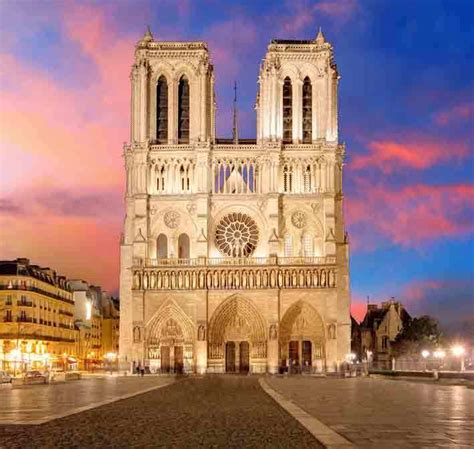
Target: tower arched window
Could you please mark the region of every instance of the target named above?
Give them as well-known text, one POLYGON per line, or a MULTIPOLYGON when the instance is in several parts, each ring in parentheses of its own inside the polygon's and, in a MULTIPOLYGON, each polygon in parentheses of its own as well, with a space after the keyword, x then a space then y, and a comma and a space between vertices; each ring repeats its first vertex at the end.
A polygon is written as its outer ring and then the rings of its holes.
POLYGON ((168 240, 166 235, 161 233, 158 237, 157 242, 157 259, 163 259, 168 257, 168 240))
POLYGON ((178 257, 181 259, 186 259, 190 258, 190 241, 189 236, 185 233, 183 233, 179 235, 178 242, 178 257))
POLYGON ((303 143, 312 143, 312 87, 311 80, 307 76, 303 83, 302 113, 303 139, 303 143))
POLYGON ((162 75, 158 80, 156 88, 156 138, 158 143, 166 144, 168 139, 168 87, 166 78, 162 75))
POLYGON ((282 116, 283 118, 283 143, 292 143, 292 84, 290 78, 286 77, 283 84, 283 112, 282 116))
POLYGON ((184 74, 179 81, 178 92, 178 144, 184 144, 189 143, 190 117, 190 94, 189 83, 187 78, 184 74))

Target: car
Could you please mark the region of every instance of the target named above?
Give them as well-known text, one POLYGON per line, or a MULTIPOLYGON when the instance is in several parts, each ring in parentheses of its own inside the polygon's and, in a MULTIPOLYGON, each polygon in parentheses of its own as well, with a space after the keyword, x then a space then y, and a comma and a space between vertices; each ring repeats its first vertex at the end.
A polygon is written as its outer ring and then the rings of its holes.
POLYGON ((10 383, 12 382, 12 378, 8 373, 4 371, 0 371, 0 383, 10 383))
POLYGON ((47 381, 47 376, 42 373, 41 372, 36 370, 32 370, 25 373, 23 377, 25 382, 28 383, 46 383, 47 381))

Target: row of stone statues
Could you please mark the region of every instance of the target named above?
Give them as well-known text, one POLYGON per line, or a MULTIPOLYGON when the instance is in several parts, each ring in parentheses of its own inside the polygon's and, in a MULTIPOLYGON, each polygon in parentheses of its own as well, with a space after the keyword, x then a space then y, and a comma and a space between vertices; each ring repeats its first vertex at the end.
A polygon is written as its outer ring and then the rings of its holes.
POLYGON ((269 269, 262 268, 253 270, 229 269, 224 270, 214 269, 193 269, 188 267, 172 270, 155 269, 147 270, 135 270, 133 278, 133 288, 138 290, 159 289, 243 289, 266 288, 336 288, 336 268, 295 268, 283 269, 279 268, 269 269))

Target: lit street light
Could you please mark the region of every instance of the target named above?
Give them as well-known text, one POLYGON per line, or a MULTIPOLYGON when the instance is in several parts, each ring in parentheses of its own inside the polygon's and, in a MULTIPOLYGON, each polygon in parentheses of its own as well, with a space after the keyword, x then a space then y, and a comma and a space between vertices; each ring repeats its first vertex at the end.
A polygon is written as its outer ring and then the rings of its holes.
POLYGON ((452 354, 456 357, 459 357, 461 362, 461 371, 464 371, 464 355, 465 351, 464 347, 463 347, 459 345, 456 345, 451 348, 451 350, 452 354))

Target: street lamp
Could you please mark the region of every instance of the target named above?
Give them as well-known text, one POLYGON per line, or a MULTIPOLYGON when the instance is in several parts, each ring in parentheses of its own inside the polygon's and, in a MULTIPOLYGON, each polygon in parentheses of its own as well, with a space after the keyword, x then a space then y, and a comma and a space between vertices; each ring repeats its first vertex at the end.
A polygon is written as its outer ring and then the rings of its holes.
POLYGON ((421 354, 424 360, 424 364, 423 371, 426 371, 427 367, 427 364, 426 359, 429 357, 430 353, 428 350, 422 350, 421 354))
POLYGON ((459 345, 456 345, 451 348, 451 350, 452 354, 456 357, 459 357, 461 362, 461 371, 464 371, 464 355, 465 351, 464 347, 463 347, 459 345))

